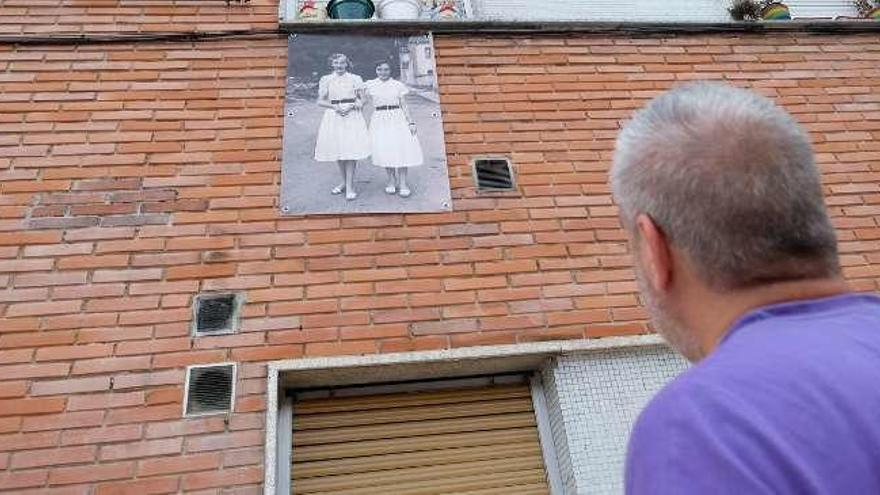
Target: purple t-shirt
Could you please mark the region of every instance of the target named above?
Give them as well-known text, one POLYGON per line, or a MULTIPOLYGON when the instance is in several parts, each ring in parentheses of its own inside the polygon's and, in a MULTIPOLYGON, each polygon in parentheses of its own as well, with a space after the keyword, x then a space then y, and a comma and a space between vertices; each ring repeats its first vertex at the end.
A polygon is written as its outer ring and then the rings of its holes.
POLYGON ((641 413, 630 440, 626 473, 626 490, 629 495, 698 494, 880 494, 880 298, 868 295, 847 294, 828 298, 767 306, 748 313, 732 326, 715 352, 665 387, 641 413))

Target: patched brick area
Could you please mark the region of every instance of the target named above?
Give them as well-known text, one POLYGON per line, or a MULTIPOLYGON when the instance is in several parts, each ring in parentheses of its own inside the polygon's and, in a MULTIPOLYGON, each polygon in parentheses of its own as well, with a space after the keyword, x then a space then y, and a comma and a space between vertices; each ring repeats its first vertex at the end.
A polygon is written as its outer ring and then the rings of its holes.
MULTIPOLYGON (((18 493, 162 493, 175 491, 249 493, 261 491, 266 361, 296 357, 391 352, 641 333, 648 331, 607 183, 609 157, 620 122, 652 96, 680 80, 722 79, 766 93, 788 108, 812 132, 841 245, 846 276, 858 290, 876 290, 880 266, 880 48, 874 35, 817 35, 784 33, 768 35, 633 36, 435 36, 455 212, 445 214, 281 217, 278 212, 286 39, 280 36, 219 41, 84 45, 0 45, 0 488, 18 493), (182 420, 182 385, 187 364, 240 362, 235 415, 182 420), (245 295, 239 334, 190 339, 193 295, 206 291, 235 291, 245 295), (477 194, 469 161, 485 154, 503 154, 513 159, 519 188, 515 194, 477 194)), ((78 31, 274 27, 276 6, 253 0, 253 7, 197 6, 202 2, 174 2, 162 7, 134 1, 61 9, 0 1, 3 33, 46 32, 51 22, 78 31), (109 24, 127 14, 131 8, 131 23, 109 24)))

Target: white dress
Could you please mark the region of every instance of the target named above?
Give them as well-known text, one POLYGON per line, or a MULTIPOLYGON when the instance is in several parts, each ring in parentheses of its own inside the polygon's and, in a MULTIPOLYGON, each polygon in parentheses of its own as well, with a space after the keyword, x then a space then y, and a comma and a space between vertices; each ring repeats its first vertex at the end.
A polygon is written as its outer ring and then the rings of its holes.
POLYGON ((417 136, 411 133, 405 113, 399 107, 404 95, 409 94, 409 89, 402 83, 393 79, 382 81, 377 78, 366 82, 366 89, 371 98, 374 109, 370 122, 370 134, 372 161, 374 165, 387 168, 410 167, 422 165, 424 161, 422 150, 417 136), (379 110, 379 107, 396 106, 399 108, 379 110))
MULTIPOLYGON (((326 109, 320 124, 317 136, 314 156, 316 161, 358 160, 366 158, 370 155, 370 142, 365 120, 361 111, 354 109, 344 116, 340 115, 333 109, 326 109)), ((340 100, 353 100, 357 98, 356 91, 365 87, 362 78, 356 74, 347 73, 340 75, 333 73, 322 77, 319 82, 319 95, 326 94, 329 101, 340 100)))

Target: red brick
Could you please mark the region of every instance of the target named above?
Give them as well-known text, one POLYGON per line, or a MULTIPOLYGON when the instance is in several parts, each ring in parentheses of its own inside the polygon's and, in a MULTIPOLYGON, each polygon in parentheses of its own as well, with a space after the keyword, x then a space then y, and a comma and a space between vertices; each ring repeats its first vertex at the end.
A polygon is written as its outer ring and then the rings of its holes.
POLYGON ((15 287, 37 287, 63 285, 86 284, 87 272, 54 272, 50 273, 19 274, 15 276, 14 281, 15 287))
POLYGON ((174 493, 178 492, 180 478, 172 476, 173 477, 154 478, 134 481, 130 480, 110 483, 105 483, 98 485, 95 494, 98 495, 125 495, 133 493, 144 495, 174 493))
POLYGON ((610 319, 609 311, 605 310, 584 310, 582 311, 570 311, 559 313, 551 313, 547 314, 548 325, 561 325, 581 323, 591 323, 609 321, 610 319))
POLYGON ((298 358, 302 356, 304 352, 304 345, 275 345, 270 347, 261 347, 239 348, 231 350, 231 358, 236 361, 266 361, 298 358))
POLYGON ((101 377, 94 377, 74 379, 70 378, 62 380, 50 381, 43 381, 34 383, 31 390, 31 395, 35 396, 46 395, 57 395, 106 390, 110 389, 110 378, 106 376, 101 377))
POLYGON ((377 342, 369 340, 357 340, 359 341, 336 342, 323 342, 307 343, 305 347, 305 356, 328 356, 339 355, 362 354, 371 354, 377 352, 377 342))
POLYGON ((163 405, 157 406, 128 408, 112 410, 107 414, 106 423, 110 425, 130 423, 143 423, 143 422, 164 420, 179 417, 181 413, 181 406, 176 405, 163 405))
POLYGON ((58 444, 60 433, 57 431, 47 431, 49 432, 21 433, 0 435, 0 451, 16 451, 52 447, 59 445, 58 444))
POLYGON ((178 419, 173 421, 154 423, 146 425, 146 438, 162 438, 198 435, 208 433, 215 433, 223 431, 227 429, 227 418, 218 416, 207 416, 209 417, 178 419))
POLYGON ((156 369, 172 367, 178 367, 191 365, 225 361, 226 355, 226 351, 222 350, 204 350, 202 351, 191 351, 176 353, 171 353, 156 355, 153 359, 153 368, 156 369))
POLYGON ((145 441, 138 443, 127 443, 111 445, 106 445, 101 448, 100 457, 101 461, 112 460, 117 460, 158 456, 169 454, 176 454, 181 453, 183 438, 166 439, 145 441))
POLYGON ((162 269, 156 268, 148 269, 107 270, 96 270, 92 276, 92 281, 97 283, 106 282, 126 282, 150 280, 157 280, 162 278, 162 269))
POLYGON ((45 398, 41 399, 31 398, 22 399, 0 400, 0 416, 24 415, 35 414, 42 414, 63 411, 67 399, 62 398, 45 398))
POLYGON ((233 433, 223 433, 215 435, 211 435, 187 438, 186 443, 186 451, 189 452, 224 450, 261 445, 265 439, 261 430, 252 430, 233 433))
MULTIPOLYGON (((142 404, 144 403, 144 396, 143 392, 107 392, 109 393, 87 394, 74 395, 69 398, 67 410, 71 411, 84 410, 105 409, 124 407, 142 404)), ((115 388, 120 388, 117 380, 114 384, 115 388)))
POLYGON ((140 325, 180 321, 189 321, 193 315, 190 309, 171 309, 169 310, 161 310, 137 311, 122 313, 119 318, 119 325, 140 325))
POLYGON ((48 474, 47 470, 36 470, 34 471, 12 472, 6 472, 0 473, 0 485, 6 490, 10 490, 42 486, 45 484, 48 474))
POLYGON ((6 380, 29 378, 35 378, 64 376, 68 375, 71 365, 68 363, 43 363, 41 364, 27 364, 0 366, 0 375, 6 380))
POLYGON ((127 342, 121 342, 117 344, 115 354, 119 356, 147 354, 155 354, 185 350, 191 348, 192 340, 188 337, 183 338, 173 338, 154 340, 127 342))
POLYGON ((113 351, 113 344, 89 344, 87 345, 81 345, 57 347, 42 347, 37 349, 36 358, 37 361, 45 361, 70 360, 87 358, 106 357, 111 355, 113 351))
POLYGON ((248 449, 242 449, 233 451, 225 452, 223 458, 223 463, 224 467, 244 466, 261 464, 263 457, 263 449, 259 448, 252 448, 248 449))
POLYGON ((186 475, 183 481, 183 488, 186 490, 194 490, 218 487, 226 487, 251 483, 258 483, 262 478, 262 466, 246 467, 186 475))
POLYGON ((71 447, 17 452, 12 455, 12 469, 20 469, 81 463, 94 461, 97 448, 93 446, 81 446, 77 447, 71 447))
POLYGON ((20 397, 24 396, 28 388, 29 382, 25 381, 7 381, 3 382, 0 382, 0 398, 20 397))
POLYGON ((215 470, 220 467, 220 462, 221 458, 220 453, 205 453, 183 456, 177 456, 170 458, 150 459, 146 459, 139 462, 137 472, 138 476, 154 476, 199 471, 215 470))
POLYGON ((6 260, 0 260, 0 273, 37 271, 51 270, 54 264, 54 259, 28 259, 6 260))
POLYGON ((146 395, 146 399, 145 403, 148 405, 175 403, 182 404, 184 391, 179 387, 172 387, 174 388, 156 389, 150 390, 146 395))
POLYGON ((170 267, 166 269, 166 276, 167 280, 202 278, 225 277, 233 276, 236 272, 236 264, 209 264, 207 265, 196 265, 176 266, 170 267))
POLYGON ((91 483, 108 480, 127 478, 132 476, 134 472, 134 462, 122 462, 120 463, 112 463, 93 465, 88 465, 73 467, 57 468, 52 470, 49 479, 49 485, 60 485, 82 483, 91 483))
POLYGON ((93 444, 113 442, 129 442, 141 438, 143 429, 142 425, 123 425, 119 426, 114 426, 91 428, 80 428, 64 431, 61 438, 61 445, 72 445, 93 444))
POLYGON ((66 412, 62 414, 42 415, 24 418, 22 426, 22 431, 39 431, 96 426, 102 423, 103 417, 103 411, 84 411, 80 412, 66 412))
POLYGON ((478 324, 476 319, 454 319, 450 320, 419 322, 412 323, 412 329, 413 335, 448 334, 455 333, 474 332, 478 331, 478 324))
POLYGON ((85 374, 102 373, 125 370, 128 371, 150 368, 150 358, 146 357, 118 357, 75 361, 71 374, 85 374))
POLYGON ((39 316, 57 314, 74 313, 78 311, 82 305, 81 301, 72 300, 70 301, 59 301, 32 303, 18 303, 10 304, 6 312, 6 317, 35 316, 39 316))

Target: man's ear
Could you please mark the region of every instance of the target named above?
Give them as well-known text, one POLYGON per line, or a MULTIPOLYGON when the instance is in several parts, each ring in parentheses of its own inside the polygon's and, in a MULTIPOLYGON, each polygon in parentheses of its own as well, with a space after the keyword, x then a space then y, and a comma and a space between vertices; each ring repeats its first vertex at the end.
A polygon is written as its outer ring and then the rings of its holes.
POLYGON ((649 216, 645 214, 639 214, 635 222, 639 238, 637 254, 640 258, 640 264, 648 280, 655 292, 663 292, 667 291, 672 280, 672 254, 666 236, 649 216))

